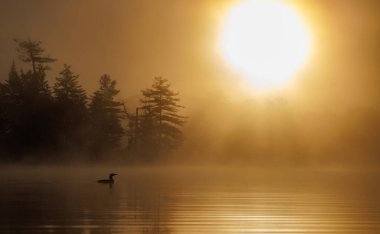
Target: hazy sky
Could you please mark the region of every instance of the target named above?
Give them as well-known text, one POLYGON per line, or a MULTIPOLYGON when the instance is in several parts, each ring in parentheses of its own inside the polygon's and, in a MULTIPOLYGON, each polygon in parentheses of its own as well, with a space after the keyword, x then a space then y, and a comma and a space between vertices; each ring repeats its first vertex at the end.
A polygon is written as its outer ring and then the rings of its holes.
MULTIPOLYGON (((101 74, 108 73, 119 82, 119 87, 124 92, 135 93, 146 85, 150 84, 154 76, 163 76, 171 80, 178 90, 182 87, 197 89, 203 88, 205 83, 212 83, 218 79, 222 80, 221 73, 219 69, 220 58, 215 56, 219 30, 218 14, 224 6, 223 1, 180 1, 122 0, 108 1, 104 0, 86 1, 82 0, 56 1, 15 1, 0 1, 1 27, 1 48, 0 63, 2 74, 7 73, 14 54, 14 44, 11 38, 29 38, 43 41, 49 53, 58 58, 58 62, 54 68, 61 68, 63 63, 71 64, 74 71, 80 73, 83 85, 89 89, 94 89, 101 74)), ((55 69, 52 74, 56 73, 55 69)))
MULTIPOLYGON (((252 125, 263 127, 261 134, 270 132, 277 120, 273 120, 266 128, 260 121, 268 122, 269 116, 280 116, 279 130, 293 135, 278 135, 299 143, 307 135, 313 143, 321 140, 321 144, 332 145, 326 136, 326 129, 336 136, 335 140, 341 139, 341 132, 332 130, 343 121, 341 115, 331 116, 332 111, 341 112, 363 108, 371 108, 378 111, 380 104, 380 44, 380 0, 289 0, 305 20, 312 35, 313 51, 308 62, 288 88, 256 99, 255 91, 242 85, 241 78, 238 72, 234 71, 220 54, 219 41, 224 18, 232 6, 240 1, 230 0, 63 0, 58 1, 44 0, 0 0, 0 73, 3 81, 7 74, 13 59, 20 65, 15 52, 15 45, 12 38, 28 38, 42 41, 49 54, 59 59, 49 74, 49 78, 52 82, 64 63, 70 64, 75 72, 80 74, 82 86, 91 91, 96 89, 100 75, 107 73, 117 80, 122 99, 136 100, 140 90, 149 86, 154 76, 162 76, 170 80, 175 90, 180 92, 183 103, 192 114, 187 127, 193 130, 188 136, 188 147, 195 149, 204 148, 212 148, 212 144, 227 145, 220 136, 224 133, 227 137, 232 134, 231 143, 252 136, 252 132, 238 135, 252 125), (286 99, 292 111, 274 112, 261 116, 257 110, 252 114, 251 105, 258 100, 264 101, 274 96, 286 99), (291 112, 295 110, 298 114, 294 117, 291 112), (226 131, 225 126, 234 126, 226 131), (307 132, 316 127, 312 134, 307 132), (293 131, 296 127, 304 130, 293 131), (208 141, 198 141, 207 137, 208 141), (197 143, 190 139, 198 139, 197 143)), ((366 134, 373 128, 369 125, 362 128, 365 136, 361 139, 374 138, 371 134, 366 134)), ((241 149, 250 145, 251 141, 246 141, 241 149)), ((355 140, 347 139, 344 144, 355 140)), ((376 120, 374 115, 367 115, 376 120)), ((314 148, 321 148, 317 143, 314 148)))
MULTIPOLYGON (((81 82, 87 89, 94 90, 97 86, 97 80, 101 74, 108 73, 118 81, 124 96, 132 95, 149 84, 154 76, 163 76, 171 80, 174 86, 186 96, 208 96, 205 92, 218 93, 230 96, 239 91, 239 76, 220 55, 218 49, 220 31, 223 26, 223 18, 236 1, 230 0, 108 0, 65 0, 61 1, 39 0, 0 0, 0 74, 6 75, 12 60, 17 57, 14 52, 15 45, 11 38, 29 38, 35 40, 41 40, 49 53, 59 59, 50 74, 51 78, 55 76, 64 63, 72 65, 74 71, 81 75, 81 82)), ((342 99, 355 97, 366 99, 373 95, 377 98, 377 91, 380 85, 378 62, 380 49, 378 43, 380 35, 379 14, 380 5, 379 1, 335 0, 324 1, 310 0, 292 0, 291 2, 306 20, 312 34, 314 43, 312 56, 293 86, 302 96, 305 90, 311 98, 330 98, 332 94, 342 99), (350 97, 345 96, 350 91, 350 97)))

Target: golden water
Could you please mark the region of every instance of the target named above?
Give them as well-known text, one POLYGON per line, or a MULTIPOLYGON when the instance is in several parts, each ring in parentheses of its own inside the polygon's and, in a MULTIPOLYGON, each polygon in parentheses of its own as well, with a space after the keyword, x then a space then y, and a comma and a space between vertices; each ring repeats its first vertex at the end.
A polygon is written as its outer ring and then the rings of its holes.
POLYGON ((7 167, 1 171, 0 216, 0 233, 190 233, 359 233, 380 233, 380 194, 379 177, 377 173, 342 172, 272 171, 264 171, 258 172, 252 169, 167 169, 136 169, 120 168, 116 170, 93 168, 15 168, 7 167), (110 171, 119 173, 113 186, 96 183, 96 180, 106 176, 110 171))

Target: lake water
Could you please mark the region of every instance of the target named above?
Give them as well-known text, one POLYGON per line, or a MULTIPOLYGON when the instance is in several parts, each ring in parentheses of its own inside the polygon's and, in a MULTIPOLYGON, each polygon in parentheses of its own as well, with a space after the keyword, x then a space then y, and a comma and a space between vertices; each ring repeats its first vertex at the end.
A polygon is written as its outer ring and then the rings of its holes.
POLYGON ((81 233, 85 234, 96 233, 335 233, 380 233, 380 177, 378 173, 333 171, 316 172, 300 171, 258 171, 253 169, 179 168, 147 168, 143 169, 79 167, 3 167, 0 173, 1 192, 0 197, 0 233, 81 233), (119 173, 113 186, 95 183, 97 179, 106 178, 109 172, 119 173))

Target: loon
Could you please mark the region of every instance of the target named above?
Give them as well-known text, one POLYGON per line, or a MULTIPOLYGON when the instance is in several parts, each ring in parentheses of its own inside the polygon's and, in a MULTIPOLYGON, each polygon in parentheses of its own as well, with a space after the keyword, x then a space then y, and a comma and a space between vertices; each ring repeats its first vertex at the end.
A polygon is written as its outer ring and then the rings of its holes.
POLYGON ((114 182, 113 176, 117 175, 119 174, 112 173, 109 175, 109 179, 104 179, 96 181, 99 183, 113 184, 114 182))

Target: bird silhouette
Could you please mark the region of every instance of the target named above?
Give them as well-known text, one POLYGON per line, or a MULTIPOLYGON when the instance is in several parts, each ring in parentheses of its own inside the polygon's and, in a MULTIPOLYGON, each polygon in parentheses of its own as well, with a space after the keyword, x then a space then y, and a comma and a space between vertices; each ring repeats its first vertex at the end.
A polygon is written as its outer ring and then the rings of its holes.
POLYGON ((96 181, 99 183, 112 184, 114 183, 114 181, 113 177, 119 174, 114 173, 111 173, 110 175, 109 173, 109 179, 104 179, 96 181))

